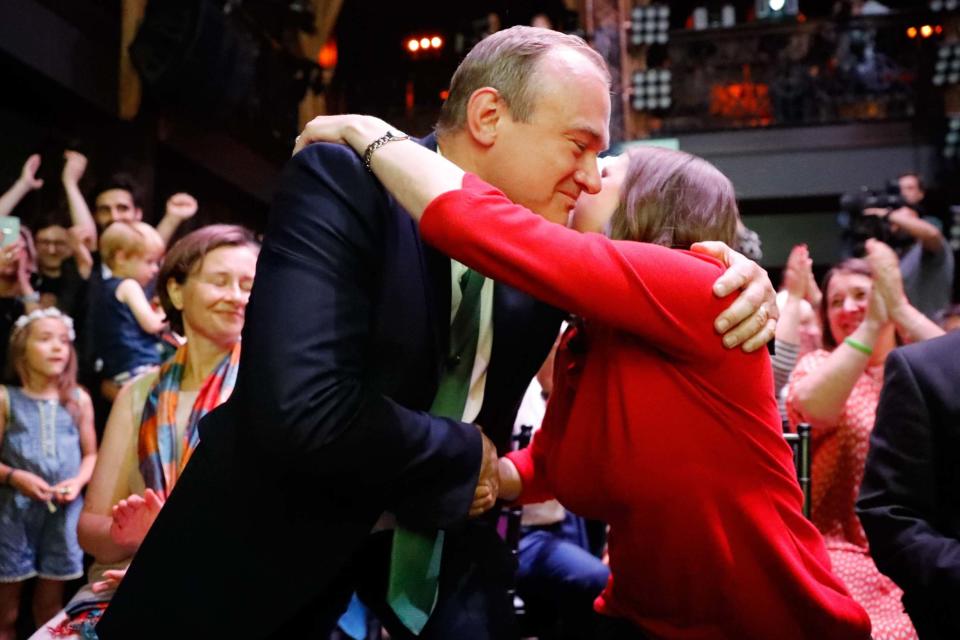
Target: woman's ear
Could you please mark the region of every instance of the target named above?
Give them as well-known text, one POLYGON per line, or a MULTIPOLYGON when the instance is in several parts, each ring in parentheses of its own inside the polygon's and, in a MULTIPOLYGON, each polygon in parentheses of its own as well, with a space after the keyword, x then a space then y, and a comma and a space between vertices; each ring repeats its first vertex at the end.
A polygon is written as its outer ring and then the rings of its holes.
POLYGON ((173 278, 169 278, 166 285, 167 293, 174 308, 181 311, 183 310, 183 300, 182 285, 173 278))
POLYGON ((474 91, 467 104, 466 115, 466 127, 473 139, 482 146, 492 146, 496 140, 499 126, 504 117, 510 118, 506 104, 495 87, 484 87, 474 91))

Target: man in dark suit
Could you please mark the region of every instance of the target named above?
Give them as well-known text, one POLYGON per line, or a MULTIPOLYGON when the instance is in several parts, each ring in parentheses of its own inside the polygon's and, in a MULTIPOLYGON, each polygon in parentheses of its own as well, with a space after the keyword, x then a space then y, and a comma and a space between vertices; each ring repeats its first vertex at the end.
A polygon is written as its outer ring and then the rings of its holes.
MULTIPOLYGON (((480 425, 502 454, 508 449, 513 419, 527 385, 552 345, 562 314, 502 284, 484 283, 479 300, 480 326, 467 401, 457 420, 427 414, 446 370, 460 365, 449 353, 452 307, 459 307, 458 265, 421 244, 414 222, 394 204, 348 148, 316 144, 296 155, 284 172, 273 206, 247 315, 239 377, 233 397, 201 423, 201 443, 137 555, 97 630, 102 639, 169 637, 283 637, 330 629, 354 588, 379 614, 395 638, 411 636, 383 602, 391 556, 391 532, 367 535, 384 510, 402 526, 423 531, 445 529, 437 603, 420 637, 487 640, 512 637, 512 604, 505 595, 514 567, 488 516, 466 522, 466 515, 491 507, 497 480, 487 476, 493 449, 472 423, 480 425)), ((543 29, 515 28, 490 36, 473 50, 455 75, 438 129, 439 151, 542 215, 562 223, 579 193, 599 191, 597 154, 606 147, 610 96, 604 91, 583 99, 578 76, 548 77, 548 60, 562 56, 580 73, 610 79, 602 59, 579 39, 543 29)), ((731 338, 758 347, 772 337, 773 290, 762 269, 729 253, 736 264, 725 277, 729 289, 748 285, 728 312, 731 338)))
POLYGON ((904 590, 903 603, 921 639, 960 639, 960 464, 960 331, 948 335, 894 350, 886 360, 885 379, 856 510, 869 539, 871 553, 879 569, 904 590))

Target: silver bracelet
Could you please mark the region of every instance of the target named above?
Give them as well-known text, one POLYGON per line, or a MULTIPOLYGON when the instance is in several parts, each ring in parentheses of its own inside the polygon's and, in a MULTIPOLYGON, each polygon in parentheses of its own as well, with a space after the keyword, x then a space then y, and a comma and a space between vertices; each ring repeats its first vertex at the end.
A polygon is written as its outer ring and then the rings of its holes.
POLYGON ((384 135, 378 138, 369 145, 367 147, 364 152, 362 161, 365 168, 372 173, 371 164, 373 153, 386 144, 390 142, 408 140, 409 136, 402 133, 395 133, 392 131, 387 131, 384 135))

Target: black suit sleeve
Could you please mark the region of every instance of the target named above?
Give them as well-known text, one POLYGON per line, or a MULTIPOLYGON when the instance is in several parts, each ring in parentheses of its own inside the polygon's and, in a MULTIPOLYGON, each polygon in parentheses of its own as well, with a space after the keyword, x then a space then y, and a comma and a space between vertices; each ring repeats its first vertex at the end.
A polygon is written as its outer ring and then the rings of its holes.
POLYGON ((333 479, 332 490, 376 500, 385 495, 384 505, 408 526, 446 527, 466 517, 479 473, 482 448, 478 431, 471 425, 405 408, 364 385, 371 311, 381 265, 383 223, 389 212, 384 192, 362 167, 353 151, 334 145, 311 145, 288 163, 272 208, 247 315, 235 410, 249 426, 251 439, 269 460, 294 473, 333 479))
POLYGON ((960 600, 960 541, 936 528, 937 513, 943 512, 936 480, 936 439, 927 401, 907 359, 898 349, 887 358, 884 382, 857 507, 858 514, 869 539, 871 553, 881 571, 890 577, 908 594, 919 594, 940 601, 928 603, 941 615, 949 617, 953 626, 960 628, 960 609, 956 605, 960 600))

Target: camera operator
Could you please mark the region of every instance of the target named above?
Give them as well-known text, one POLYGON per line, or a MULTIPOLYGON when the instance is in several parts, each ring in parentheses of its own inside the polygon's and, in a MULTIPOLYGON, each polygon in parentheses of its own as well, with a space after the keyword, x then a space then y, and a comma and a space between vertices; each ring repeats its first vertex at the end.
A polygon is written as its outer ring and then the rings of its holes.
POLYGON ((953 283, 954 261, 952 252, 939 227, 923 217, 926 212, 923 204, 925 193, 920 175, 909 171, 899 176, 898 180, 902 205, 896 208, 868 207, 863 210, 864 215, 881 217, 887 222, 892 232, 912 240, 901 253, 900 263, 905 291, 912 304, 929 318, 933 318, 937 312, 949 303, 953 283))

